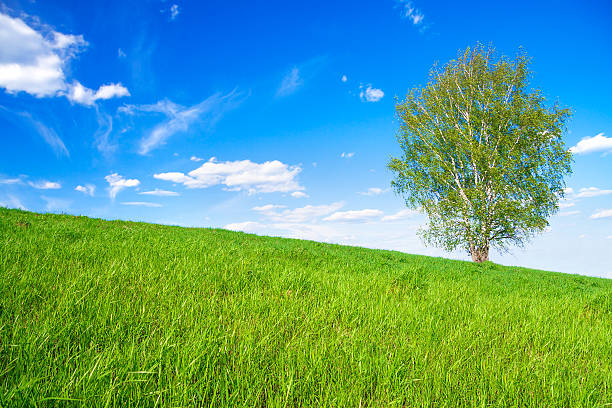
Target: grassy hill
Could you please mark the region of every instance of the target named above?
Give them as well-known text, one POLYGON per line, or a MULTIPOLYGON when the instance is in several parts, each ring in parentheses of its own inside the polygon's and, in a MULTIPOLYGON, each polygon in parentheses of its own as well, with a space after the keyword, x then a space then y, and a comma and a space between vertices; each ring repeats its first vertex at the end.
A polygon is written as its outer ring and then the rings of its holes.
POLYGON ((396 406, 484 406, 601 407, 612 404, 612 280, 601 279, 488 264, 481 265, 394 252, 267 237, 213 229, 194 229, 0 209, 0 406, 396 406))

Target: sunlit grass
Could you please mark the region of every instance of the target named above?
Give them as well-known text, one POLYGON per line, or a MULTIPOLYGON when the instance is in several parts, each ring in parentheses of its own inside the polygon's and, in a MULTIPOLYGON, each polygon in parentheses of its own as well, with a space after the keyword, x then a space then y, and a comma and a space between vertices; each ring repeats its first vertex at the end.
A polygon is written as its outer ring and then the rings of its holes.
POLYGON ((251 235, 214 229, 193 229, 0 209, 0 406, 423 406, 501 406, 584 407, 612 405, 612 281, 488 264, 481 265, 392 252, 251 235))

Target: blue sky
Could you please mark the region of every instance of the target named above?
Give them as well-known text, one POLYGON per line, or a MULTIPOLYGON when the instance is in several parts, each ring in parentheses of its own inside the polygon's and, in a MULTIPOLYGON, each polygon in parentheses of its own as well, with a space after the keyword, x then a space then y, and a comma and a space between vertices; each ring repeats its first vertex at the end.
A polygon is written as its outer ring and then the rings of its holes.
POLYGON ((550 102, 559 101, 574 111, 565 142, 576 153, 567 197, 547 232, 510 254, 491 254, 494 262, 612 278, 612 79, 612 6, 606 1, 505 2, 345 1, 280 2, 168 1, 131 2, 5 1, 0 6, 0 206, 188 226, 222 227, 250 232, 466 259, 464 252, 448 253, 424 246, 416 234, 425 218, 403 206, 403 200, 388 189, 393 176, 385 167, 389 157, 400 153, 396 138, 395 97, 402 98, 410 88, 425 84, 434 61, 445 63, 467 46, 491 42, 503 54, 514 56, 521 45, 533 59, 533 86, 542 89, 550 102))

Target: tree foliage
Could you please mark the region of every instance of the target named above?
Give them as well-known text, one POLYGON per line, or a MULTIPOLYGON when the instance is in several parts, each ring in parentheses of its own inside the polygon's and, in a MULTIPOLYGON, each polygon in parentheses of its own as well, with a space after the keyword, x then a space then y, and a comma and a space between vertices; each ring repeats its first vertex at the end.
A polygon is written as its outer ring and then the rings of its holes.
POLYGON ((433 66, 427 86, 410 90, 404 101, 397 103, 396 110, 400 123, 397 138, 403 152, 400 158, 392 157, 388 166, 396 175, 392 185, 396 192, 404 197, 407 206, 419 209, 428 216, 428 225, 421 230, 425 242, 449 250, 460 248, 467 250, 477 262, 487 260, 491 246, 507 251, 510 244, 521 246, 535 234, 544 230, 548 225, 547 218, 556 211, 565 186, 564 176, 571 172, 571 153, 566 149, 562 136, 571 111, 556 104, 548 106, 541 91, 528 88, 531 75, 528 56, 522 50, 513 61, 497 54, 493 48, 479 45, 459 53, 458 58, 441 67, 433 66))

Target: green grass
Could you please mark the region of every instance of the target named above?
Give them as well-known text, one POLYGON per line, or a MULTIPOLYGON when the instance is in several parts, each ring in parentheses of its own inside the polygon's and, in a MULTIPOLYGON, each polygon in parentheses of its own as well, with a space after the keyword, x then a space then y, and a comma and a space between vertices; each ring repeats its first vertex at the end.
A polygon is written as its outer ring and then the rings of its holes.
POLYGON ((612 405, 612 280, 500 266, 489 262, 483 265, 393 252, 252 235, 215 229, 195 229, 57 215, 43 215, 0 208, 0 406, 353 406, 483 406, 600 407, 612 405))

